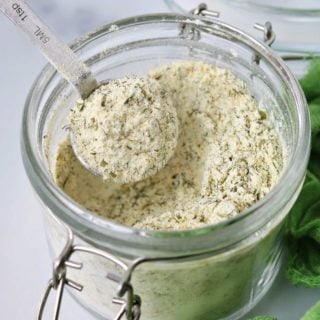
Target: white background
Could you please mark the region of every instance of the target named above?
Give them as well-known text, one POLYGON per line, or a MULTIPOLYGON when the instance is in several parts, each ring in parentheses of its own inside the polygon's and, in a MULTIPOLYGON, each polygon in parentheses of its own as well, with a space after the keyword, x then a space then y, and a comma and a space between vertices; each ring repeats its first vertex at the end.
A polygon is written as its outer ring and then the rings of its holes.
MULTIPOLYGON (((0 273, 1 277, 0 286, 0 319, 19 320, 35 319, 36 308, 43 288, 51 273, 51 260, 48 253, 39 207, 26 177, 22 163, 20 152, 20 132, 22 111, 25 99, 32 82, 45 64, 45 60, 17 29, 5 17, 0 14, 0 156, 0 211, 1 215, 0 230, 0 273)), ((131 15, 168 10, 161 0, 139 0, 135 1, 125 0, 112 1, 108 0, 82 0, 78 1, 62 0, 49 1, 29 0, 30 4, 64 40, 68 41, 89 30, 104 23, 131 15)), ((320 297, 320 290, 295 288, 286 282, 282 272, 271 290, 263 300, 249 315, 267 314, 277 316, 281 320, 298 320, 320 297)), ((67 294, 64 300, 61 319, 70 319, 87 320, 94 319, 78 306, 67 294)))

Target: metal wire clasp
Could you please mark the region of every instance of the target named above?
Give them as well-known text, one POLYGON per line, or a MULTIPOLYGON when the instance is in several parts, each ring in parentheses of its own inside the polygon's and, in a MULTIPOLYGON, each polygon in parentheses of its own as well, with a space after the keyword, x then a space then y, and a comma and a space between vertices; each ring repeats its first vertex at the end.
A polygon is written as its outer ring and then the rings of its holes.
MULTIPOLYGON (((205 17, 205 16, 214 18, 218 18, 220 15, 220 13, 216 11, 210 10, 209 11, 208 7, 206 3, 200 3, 196 8, 192 9, 189 13, 191 14, 205 17)), ((200 38, 200 32, 194 27, 192 27, 188 28, 185 22, 180 25, 180 31, 179 35, 183 37, 184 38, 189 38, 192 40, 199 40, 200 38)))
POLYGON ((198 6, 190 11, 191 14, 198 15, 207 16, 217 18, 220 16, 220 13, 216 11, 210 10, 209 11, 208 7, 206 3, 200 3, 198 6))
POLYGON ((83 287, 69 279, 66 278, 66 267, 69 266, 73 268, 81 269, 82 264, 75 263, 68 260, 72 252, 73 244, 73 236, 72 232, 68 228, 68 235, 67 242, 60 255, 53 263, 53 276, 49 281, 39 307, 37 319, 41 320, 43 317, 44 310, 51 291, 53 290, 57 290, 57 294, 54 307, 53 318, 55 320, 59 317, 61 303, 65 284, 69 285, 77 290, 82 291, 83 287))
POLYGON ((112 262, 122 269, 124 273, 123 278, 111 273, 107 273, 107 278, 119 284, 119 287, 112 301, 115 304, 120 305, 120 309, 114 319, 115 320, 121 320, 125 315, 127 320, 139 320, 141 313, 141 301, 140 297, 134 294, 133 288, 130 282, 133 270, 139 264, 141 259, 137 259, 129 266, 121 260, 114 256, 104 251, 95 248, 77 245, 74 245, 74 240, 72 231, 64 225, 63 226, 68 230, 68 238, 65 246, 58 258, 54 261, 53 268, 53 276, 49 281, 42 298, 38 311, 37 320, 42 320, 45 308, 51 291, 56 290, 57 292, 54 307, 53 316, 52 320, 58 320, 60 312, 62 299, 65 285, 70 287, 79 291, 83 291, 83 286, 67 278, 67 268, 82 269, 83 264, 69 260, 73 253, 78 252, 93 254, 112 262))
MULTIPOLYGON (((263 25, 259 23, 255 23, 254 28, 263 32, 263 39, 264 43, 271 47, 276 38, 275 32, 273 30, 271 22, 268 21, 263 25)), ((192 9, 189 13, 195 15, 206 17, 218 18, 221 14, 217 11, 209 10, 206 3, 200 3, 196 8, 192 9)), ((180 31, 179 35, 185 38, 189 38, 192 40, 199 40, 201 36, 199 31, 194 26, 188 27, 186 23, 182 23, 180 26, 180 31)), ((261 58, 258 54, 255 53, 252 58, 252 61, 258 65, 259 65, 261 58)))
MULTIPOLYGON (((276 38, 275 32, 273 30, 271 22, 268 21, 263 25, 259 23, 255 23, 254 28, 258 30, 263 32, 264 37, 263 38, 264 43, 271 47, 274 42, 276 38)), ((254 54, 252 60, 258 65, 259 65, 261 58, 258 54, 254 54)))

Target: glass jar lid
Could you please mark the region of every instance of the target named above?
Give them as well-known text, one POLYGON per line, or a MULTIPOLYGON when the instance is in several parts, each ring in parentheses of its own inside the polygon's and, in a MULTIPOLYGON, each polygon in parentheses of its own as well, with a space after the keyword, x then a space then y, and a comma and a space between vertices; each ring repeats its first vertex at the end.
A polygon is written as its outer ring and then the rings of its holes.
MULTIPOLYGON (((269 1, 255 0, 233 0, 227 1, 219 0, 215 1, 211 0, 204 1, 210 9, 220 11, 222 20, 235 26, 254 36, 256 35, 251 26, 258 22, 270 21, 277 33, 277 40, 273 47, 276 51, 295 53, 307 53, 320 54, 320 33, 317 31, 320 30, 320 2, 316 0, 298 1, 293 0, 285 1, 279 1, 273 0, 269 1)), ((179 12, 188 12, 200 3, 196 0, 164 0, 172 11, 179 12)))

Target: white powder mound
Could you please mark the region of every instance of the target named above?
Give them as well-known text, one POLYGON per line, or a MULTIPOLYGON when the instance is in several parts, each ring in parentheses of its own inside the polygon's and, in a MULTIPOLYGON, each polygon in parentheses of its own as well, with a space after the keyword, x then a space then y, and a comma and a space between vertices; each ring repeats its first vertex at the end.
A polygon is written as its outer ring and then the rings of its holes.
MULTIPOLYGON (((169 94, 177 111, 179 122, 179 138, 174 154, 165 167, 156 174, 139 182, 122 185, 103 181, 100 177, 95 176, 83 167, 76 158, 68 140, 62 143, 58 152, 54 176, 57 184, 78 203, 102 216, 128 226, 144 229, 163 230, 186 230, 220 222, 235 216, 265 196, 277 182, 283 167, 283 147, 279 136, 272 126, 265 111, 259 109, 259 105, 245 84, 229 71, 210 64, 195 62, 179 62, 151 71, 150 76, 169 94)), ((120 130, 115 123, 109 130, 120 130)), ((122 170, 128 170, 126 166, 122 170)))
POLYGON ((173 154, 177 143, 178 135, 178 123, 177 114, 169 94, 161 87, 157 81, 151 78, 143 78, 133 77, 113 80, 95 90, 86 100, 78 102, 77 106, 71 110, 70 119, 70 125, 73 135, 73 140, 77 155, 95 172, 102 176, 104 180, 119 183, 128 183, 142 180, 157 173, 166 164, 173 154))

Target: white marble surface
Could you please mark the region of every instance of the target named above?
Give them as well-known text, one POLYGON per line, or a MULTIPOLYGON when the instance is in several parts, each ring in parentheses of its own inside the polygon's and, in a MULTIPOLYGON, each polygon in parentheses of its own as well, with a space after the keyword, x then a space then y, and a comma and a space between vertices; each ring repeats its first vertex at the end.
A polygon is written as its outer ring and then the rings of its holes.
MULTIPOLYGON (((51 262, 47 248, 42 223, 41 215, 36 200, 26 177, 22 164, 20 152, 20 133, 21 119, 24 102, 31 84, 46 62, 20 32, 0 14, 0 99, 1 103, 0 140, 1 151, 0 162, 0 211, 1 215, 0 232, 0 249, 1 255, 0 272, 1 276, 0 293, 0 319, 20 320, 35 319, 36 307, 45 284, 51 273, 51 262)), ((137 1, 123 0, 114 1, 108 0, 81 0, 73 1, 59 0, 51 1, 29 0, 31 5, 63 39, 70 40, 100 24, 130 15, 168 10, 161 0, 141 0, 137 1)), ((320 298, 320 290, 304 289, 298 289, 286 283, 281 273, 271 290, 259 305, 249 315, 270 314, 278 316, 280 320, 299 320, 303 313, 320 298)), ((63 303, 61 319, 68 319, 87 320, 94 319, 78 306, 67 294, 63 303)))

